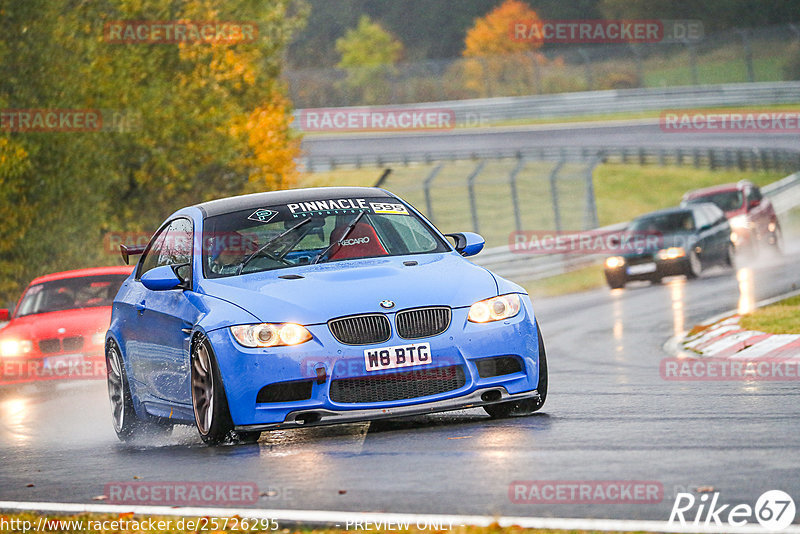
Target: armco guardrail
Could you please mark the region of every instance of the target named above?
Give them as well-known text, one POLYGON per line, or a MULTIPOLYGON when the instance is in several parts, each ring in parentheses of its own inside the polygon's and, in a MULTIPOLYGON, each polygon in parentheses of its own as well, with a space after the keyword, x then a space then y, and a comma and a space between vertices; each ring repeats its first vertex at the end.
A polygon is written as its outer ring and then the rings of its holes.
POLYGON ((596 158, 606 162, 636 163, 642 165, 654 164, 663 165, 691 165, 697 168, 735 168, 741 170, 776 170, 790 172, 800 169, 800 150, 753 148, 703 148, 695 146, 675 147, 619 147, 586 146, 582 147, 533 147, 525 150, 492 148, 467 148, 444 151, 423 150, 398 153, 385 152, 378 155, 347 154, 302 158, 301 163, 308 173, 320 169, 333 169, 340 167, 384 166, 392 164, 427 163, 442 161, 515 158, 544 161, 554 160, 589 161, 596 158))
MULTIPOLYGON (((597 263, 605 256, 593 255, 557 254, 537 255, 515 252, 507 245, 485 250, 474 259, 476 263, 489 269, 501 276, 523 281, 535 280, 568 272, 597 263)), ((763 194, 770 198, 778 215, 783 214, 800 204, 800 173, 795 173, 790 176, 761 188, 763 194)), ((598 232, 611 232, 624 230, 628 223, 624 222, 597 229, 598 232)))
MULTIPOLYGON (((554 117, 607 114, 611 112, 636 112, 671 109, 782 104, 800 103, 800 81, 745 83, 659 88, 648 88, 593 91, 526 96, 430 102, 384 106, 376 106, 375 110, 389 107, 394 110, 411 109, 417 110, 432 109, 438 110, 445 109, 454 111, 457 124, 491 124, 503 121, 554 117)), ((349 109, 370 110, 370 105, 356 108, 336 108, 344 111, 349 109)), ((294 115, 298 120, 303 110, 297 110, 294 115)))

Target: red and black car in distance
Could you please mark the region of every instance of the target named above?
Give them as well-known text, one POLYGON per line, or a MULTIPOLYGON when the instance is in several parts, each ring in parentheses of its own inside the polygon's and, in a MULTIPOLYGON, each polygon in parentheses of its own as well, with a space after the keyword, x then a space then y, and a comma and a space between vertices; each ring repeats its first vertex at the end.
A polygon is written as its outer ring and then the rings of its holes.
POLYGON ((774 251, 780 252, 782 245, 782 237, 780 225, 777 216, 770 200, 762 195, 759 187, 747 180, 743 180, 736 183, 726 184, 690 191, 684 195, 682 204, 712 202, 723 210, 731 225, 732 231, 732 240, 738 250, 754 254, 764 245, 772 247, 774 251))
POLYGON ((36 278, 27 287, 12 313, 7 309, 0 309, 0 322, 9 321, 0 331, 0 385, 56 380, 101 379, 106 378, 104 349, 105 332, 109 325, 113 300, 122 283, 132 271, 132 266, 91 268, 55 273, 36 278))

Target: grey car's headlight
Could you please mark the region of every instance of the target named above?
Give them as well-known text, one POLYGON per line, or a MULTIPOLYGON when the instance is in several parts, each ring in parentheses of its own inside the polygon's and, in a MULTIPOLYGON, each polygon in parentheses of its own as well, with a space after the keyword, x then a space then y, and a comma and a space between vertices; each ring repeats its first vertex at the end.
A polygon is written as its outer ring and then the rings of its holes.
POLYGON ((231 332, 238 343, 246 347, 253 348, 262 348, 278 346, 284 346, 299 345, 312 339, 310 332, 303 326, 293 323, 260 323, 262 324, 240 325, 230 327, 231 332))
POLYGON ((686 254, 684 248, 680 247, 671 247, 659 250, 657 254, 658 259, 666 261, 672 260, 684 257, 686 254))
POLYGON ((506 294, 476 302, 470 308, 468 316, 468 321, 476 323, 484 323, 502 320, 512 317, 518 314, 521 308, 521 302, 518 294, 506 294))

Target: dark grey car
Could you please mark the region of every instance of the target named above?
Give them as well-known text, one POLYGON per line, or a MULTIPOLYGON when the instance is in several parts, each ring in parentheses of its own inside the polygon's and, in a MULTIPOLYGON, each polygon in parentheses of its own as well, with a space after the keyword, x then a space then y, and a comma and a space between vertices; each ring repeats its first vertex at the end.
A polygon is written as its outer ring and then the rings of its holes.
POLYGON ((607 258, 604 267, 606 280, 611 288, 621 288, 630 280, 648 280, 658 283, 663 277, 682 274, 690 278, 698 277, 703 269, 716 264, 734 266, 734 247, 731 238, 731 227, 723 211, 712 203, 699 203, 652 212, 637 218, 626 229, 631 233, 658 237, 646 241, 649 245, 642 249, 607 258))

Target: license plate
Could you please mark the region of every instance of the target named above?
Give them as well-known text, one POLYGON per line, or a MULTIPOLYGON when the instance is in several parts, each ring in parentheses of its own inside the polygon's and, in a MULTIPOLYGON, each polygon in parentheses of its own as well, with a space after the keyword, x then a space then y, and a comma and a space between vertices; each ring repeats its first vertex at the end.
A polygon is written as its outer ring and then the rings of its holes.
POLYGON ((646 263, 644 264, 634 265, 627 267, 627 273, 630 275, 635 275, 655 272, 657 268, 655 263, 646 263))
POLYGON ((364 349, 364 356, 367 371, 372 371, 432 364, 432 359, 429 342, 372 349, 364 349))

